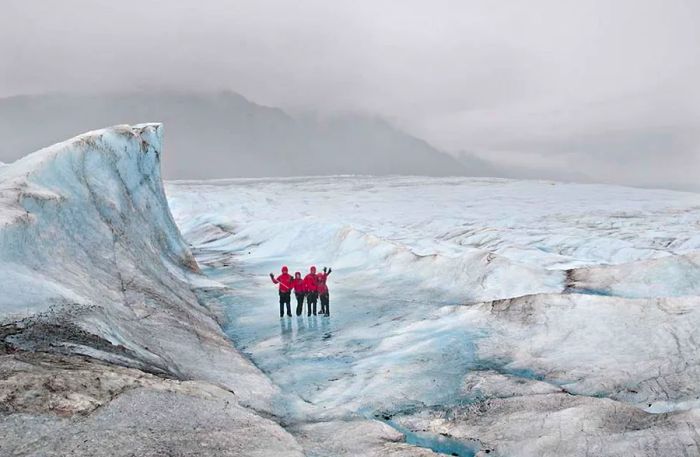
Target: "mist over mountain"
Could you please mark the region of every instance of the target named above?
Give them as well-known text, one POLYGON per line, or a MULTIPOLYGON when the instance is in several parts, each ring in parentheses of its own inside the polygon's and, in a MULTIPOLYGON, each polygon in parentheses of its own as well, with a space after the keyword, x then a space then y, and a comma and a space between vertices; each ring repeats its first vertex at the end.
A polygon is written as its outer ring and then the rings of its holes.
POLYGON ((61 94, 18 96, 0 99, 0 161, 9 162, 33 151, 86 131, 113 125, 156 121, 164 123, 166 131, 163 162, 164 174, 167 179, 186 179, 339 174, 394 174, 440 176, 456 175, 469 176, 487 176, 502 175, 496 167, 476 157, 464 156, 458 159, 436 149, 426 142, 402 131, 382 119, 354 114, 332 117, 292 116, 279 109, 258 105, 235 93, 157 92, 101 94, 97 95, 61 94))

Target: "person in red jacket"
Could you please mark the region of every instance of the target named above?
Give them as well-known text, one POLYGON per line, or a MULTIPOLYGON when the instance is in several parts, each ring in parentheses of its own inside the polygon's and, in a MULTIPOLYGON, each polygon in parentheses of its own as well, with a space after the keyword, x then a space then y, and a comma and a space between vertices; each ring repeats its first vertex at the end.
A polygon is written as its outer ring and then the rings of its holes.
POLYGON ((284 265, 281 270, 282 274, 276 278, 273 273, 270 273, 270 278, 274 284, 279 284, 279 289, 280 317, 284 317, 284 309, 286 304, 286 309, 287 315, 291 317, 291 297, 292 283, 293 279, 291 275, 288 274, 288 268, 284 265))
POLYGON ((317 286, 318 294, 321 304, 321 309, 320 313, 326 316, 330 316, 329 305, 329 290, 327 284, 327 278, 333 269, 324 267, 323 269, 323 273, 317 273, 317 286))
POLYGON ((300 316, 302 314, 304 298, 306 294, 305 285, 300 272, 296 272, 293 280, 292 285, 295 295, 297 303, 296 312, 296 316, 300 316))
POLYGON ((306 295, 307 302, 308 316, 311 316, 313 308, 313 314, 317 315, 317 308, 316 310, 318 295, 316 269, 316 267, 311 265, 309 274, 306 275, 304 279, 304 284, 306 295))

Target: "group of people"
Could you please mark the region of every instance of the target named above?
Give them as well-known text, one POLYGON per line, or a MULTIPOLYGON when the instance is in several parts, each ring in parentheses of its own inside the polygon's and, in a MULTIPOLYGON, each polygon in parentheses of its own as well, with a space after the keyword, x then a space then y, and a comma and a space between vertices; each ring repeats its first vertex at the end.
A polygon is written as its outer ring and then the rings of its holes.
POLYGON ((327 284, 327 279, 333 269, 324 267, 322 271, 317 273, 316 266, 311 266, 308 274, 303 279, 300 272, 295 272, 293 277, 289 274, 287 266, 282 266, 280 275, 276 277, 273 273, 270 273, 270 277, 273 283, 279 285, 279 295, 280 317, 284 317, 285 307, 287 315, 291 317, 291 293, 294 292, 297 304, 296 311, 297 316, 302 315, 304 301, 306 298, 307 308, 307 316, 317 315, 317 300, 321 302, 320 315, 330 316, 329 303, 329 290, 327 284))

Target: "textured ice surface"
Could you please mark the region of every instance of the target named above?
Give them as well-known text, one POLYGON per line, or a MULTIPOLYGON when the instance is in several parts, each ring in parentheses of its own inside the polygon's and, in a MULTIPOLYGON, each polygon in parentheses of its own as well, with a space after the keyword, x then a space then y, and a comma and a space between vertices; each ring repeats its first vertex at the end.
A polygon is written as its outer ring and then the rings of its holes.
POLYGON ((220 455, 430 455, 430 450, 457 455, 697 455, 700 417, 698 278, 700 195, 657 190, 506 180, 342 177, 171 183, 168 188, 173 220, 160 179, 161 126, 150 124, 91 132, 0 168, 0 435, 0 455, 115 455, 209 454, 220 455), (266 275, 283 264, 304 273, 310 264, 331 266, 331 317, 278 318, 277 291, 266 275), (254 366, 232 347, 218 326, 224 318, 227 335, 258 367, 254 366))
POLYGON ((0 421, 0 455, 153 455, 202 453, 205 448, 224 455, 268 455, 282 452, 301 456, 301 448, 283 428, 250 409, 272 414, 276 386, 229 344, 212 311, 201 298, 214 284, 203 276, 171 217, 160 178, 161 128, 159 124, 118 127, 92 132, 37 152, 0 169, 0 421), (265 442, 250 436, 252 430, 270 438, 265 442))
POLYGON ((348 423, 360 417, 378 417, 409 432, 456 439, 486 455, 628 455, 662 455, 690 455, 700 452, 692 438, 697 431, 698 367, 697 252, 700 248, 700 194, 606 186, 481 179, 331 177, 278 180, 245 180, 169 183, 167 192, 175 218, 206 275, 231 286, 233 293, 223 295, 230 321, 226 332, 283 391, 290 423, 325 421, 348 423), (276 291, 266 275, 283 264, 305 273, 310 264, 331 266, 331 318, 278 318, 276 291))
POLYGON ((494 455, 511 456, 545 456, 549 457, 589 455, 622 456, 674 456, 697 455, 697 426, 699 418, 696 411, 673 414, 649 414, 631 406, 605 398, 572 395, 564 392, 545 392, 539 382, 481 371, 478 375, 478 387, 489 391, 489 398, 477 399, 473 403, 446 408, 426 408, 415 413, 395 416, 394 420, 403 427, 416 430, 428 430, 437 435, 445 435, 467 442, 476 438, 480 443, 478 456, 494 455))
POLYGON ((700 296, 700 253, 695 252, 690 254, 670 256, 618 265, 573 269, 568 274, 568 286, 570 291, 633 298, 643 298, 685 296, 700 296))

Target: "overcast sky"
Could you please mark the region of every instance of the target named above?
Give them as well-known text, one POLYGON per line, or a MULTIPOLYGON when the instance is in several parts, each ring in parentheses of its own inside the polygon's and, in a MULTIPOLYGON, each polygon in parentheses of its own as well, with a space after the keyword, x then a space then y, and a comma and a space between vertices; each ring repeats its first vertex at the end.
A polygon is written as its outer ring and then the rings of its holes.
POLYGON ((51 91, 94 91, 160 88, 191 90, 234 90, 256 102, 297 111, 359 111, 378 114, 453 154, 461 150, 507 165, 580 172, 598 180, 640 185, 699 189, 700 160, 700 0, 394 0, 315 1, 131 0, 4 0, 0 20, 0 96, 51 91))

